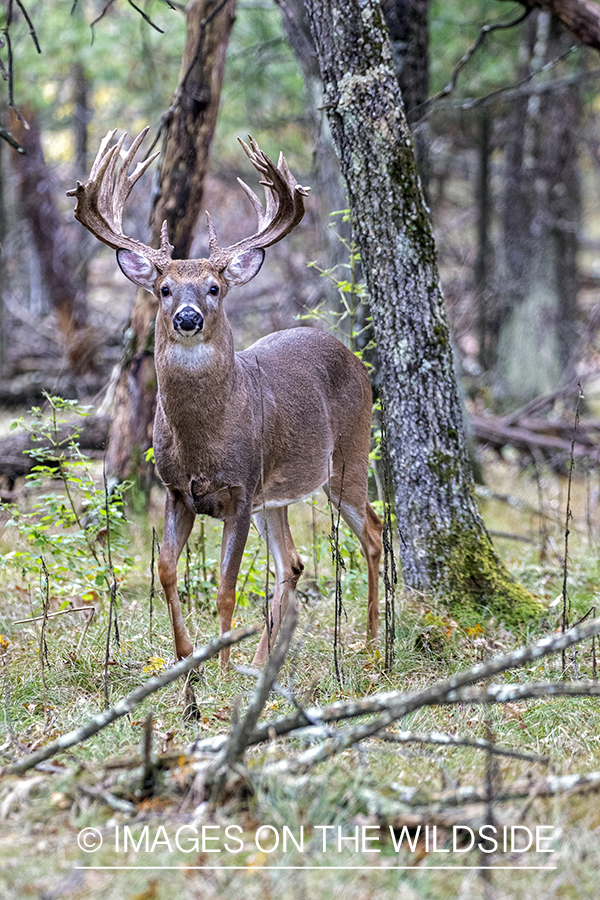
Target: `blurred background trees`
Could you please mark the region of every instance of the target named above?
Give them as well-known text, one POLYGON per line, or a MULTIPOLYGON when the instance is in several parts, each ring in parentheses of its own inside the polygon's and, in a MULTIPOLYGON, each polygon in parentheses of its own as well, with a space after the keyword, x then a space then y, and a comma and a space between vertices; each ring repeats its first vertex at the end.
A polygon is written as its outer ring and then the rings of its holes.
MULTIPOLYGON (((505 413, 541 395, 550 395, 595 371, 600 295, 598 264, 598 66, 595 52, 584 47, 546 10, 495 0, 459 0, 451 5, 433 0, 385 0, 382 4, 393 42, 395 62, 431 210, 448 313, 471 408, 505 413)), ((4 81, 0 127, 30 151, 24 157, 6 140, 0 140, 0 286, 2 402, 24 404, 39 399, 41 387, 112 404, 122 357, 130 361, 152 343, 139 342, 130 323, 135 293, 116 270, 111 252, 89 240, 74 220, 64 192, 85 175, 102 135, 115 126, 133 133, 150 123, 152 139, 169 140, 185 51, 186 15, 182 4, 155 1, 143 5, 144 16, 124 0, 80 0, 74 7, 63 0, 25 3, 42 52, 38 53, 21 5, 6 1, 0 14, 1 60, 8 78, 11 43, 13 84, 4 81)), ((336 299, 327 282, 304 262, 315 258, 324 269, 347 262, 347 252, 325 224, 331 211, 347 205, 326 125, 315 60, 300 0, 238 0, 225 66, 219 115, 199 208, 210 207, 224 241, 236 240, 252 222, 252 215, 232 187, 244 168, 235 138, 251 132, 271 156, 283 149, 300 181, 314 186, 307 222, 290 241, 272 250, 268 267, 229 303, 239 347, 271 329, 293 325, 294 316, 336 299)), ((127 230, 150 241, 152 206, 169 194, 149 172, 130 200, 127 230)), ((207 244, 202 218, 196 225, 190 255, 204 255, 207 244)), ((225 14, 224 4, 206 1, 204 18, 225 14)))

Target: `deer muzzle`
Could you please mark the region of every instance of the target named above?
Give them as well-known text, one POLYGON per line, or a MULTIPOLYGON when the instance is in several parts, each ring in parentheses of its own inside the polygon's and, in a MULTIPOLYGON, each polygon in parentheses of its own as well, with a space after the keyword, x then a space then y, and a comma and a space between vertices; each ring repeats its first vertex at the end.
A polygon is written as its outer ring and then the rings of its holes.
POLYGON ((202 329, 204 322, 204 318, 200 310, 191 306, 185 306, 177 311, 173 319, 173 325, 175 330, 185 335, 191 335, 196 333, 202 329))

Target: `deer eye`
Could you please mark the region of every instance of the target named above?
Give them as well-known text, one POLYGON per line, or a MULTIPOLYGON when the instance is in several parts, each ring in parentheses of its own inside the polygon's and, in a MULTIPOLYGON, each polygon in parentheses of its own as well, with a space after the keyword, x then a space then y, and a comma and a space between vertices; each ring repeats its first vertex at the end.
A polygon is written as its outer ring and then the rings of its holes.
POLYGON ((218 285, 212 285, 209 290, 209 293, 215 295, 217 295, 219 291, 219 289, 218 285))
POLYGON ((160 290, 161 296, 165 297, 169 296, 171 292, 170 291, 169 287, 167 285, 163 285, 160 290))

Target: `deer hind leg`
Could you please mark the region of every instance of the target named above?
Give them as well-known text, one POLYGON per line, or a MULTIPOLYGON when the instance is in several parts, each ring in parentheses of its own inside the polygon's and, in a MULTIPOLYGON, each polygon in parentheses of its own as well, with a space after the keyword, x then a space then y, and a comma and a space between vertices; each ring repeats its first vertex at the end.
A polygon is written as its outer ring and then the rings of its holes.
POLYGON ((166 500, 163 539, 158 560, 158 573, 166 598, 172 625, 176 658, 183 659, 193 652, 193 647, 183 620, 177 588, 177 562, 192 529, 195 518, 195 514, 189 510, 179 495, 168 489, 166 500))
POLYGON ((367 643, 371 643, 377 638, 379 614, 379 568, 382 550, 382 522, 369 503, 367 497, 367 473, 355 473, 346 466, 344 472, 343 482, 340 474, 331 478, 330 483, 323 486, 326 494, 336 509, 340 509, 341 516, 360 542, 362 552, 367 564, 368 576, 367 643), (341 508, 339 498, 341 489, 341 508), (362 477, 352 477, 358 474, 362 477))
POLYGON ((268 528, 269 551, 273 558, 275 570, 275 582, 273 599, 269 614, 269 622, 266 624, 253 660, 253 665, 260 666, 264 664, 275 641, 281 620, 285 613, 290 597, 293 593, 304 567, 293 541, 288 520, 288 506, 268 509, 254 513, 253 518, 259 532, 265 541, 268 528))

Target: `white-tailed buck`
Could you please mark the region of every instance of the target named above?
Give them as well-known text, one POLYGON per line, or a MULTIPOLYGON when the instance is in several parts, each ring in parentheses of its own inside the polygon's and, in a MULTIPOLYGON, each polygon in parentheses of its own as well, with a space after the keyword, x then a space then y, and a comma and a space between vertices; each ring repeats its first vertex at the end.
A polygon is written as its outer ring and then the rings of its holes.
MULTIPOLYGON (((372 394, 366 367, 338 340, 314 328, 301 327, 270 334, 243 351, 234 353, 232 331, 223 306, 229 287, 244 284, 258 274, 266 248, 284 238, 303 217, 306 189, 298 185, 282 156, 276 167, 252 139, 242 147, 261 177, 266 196, 266 209, 248 186, 240 182, 258 214, 258 231, 227 248, 220 247, 212 221, 208 215, 210 258, 194 260, 173 260, 165 221, 159 250, 122 234, 122 208, 134 184, 158 153, 138 165, 130 176, 127 172, 147 129, 123 152, 124 135, 112 146, 115 130, 104 138, 87 182, 68 193, 78 199, 74 216, 100 240, 117 250, 118 265, 130 280, 152 292, 159 301, 155 338, 158 391, 154 431, 154 453, 157 470, 167 490, 163 539, 158 566, 171 617, 177 658, 186 657, 193 649, 183 620, 177 591, 176 566, 197 514, 207 514, 224 522, 217 603, 222 633, 230 628, 236 600, 236 582, 252 516, 261 535, 267 534, 277 576, 270 616, 253 659, 256 665, 264 662, 291 594, 303 569, 288 526, 288 505, 323 488, 360 542, 368 567, 368 639, 376 637, 378 622, 378 571, 381 552, 381 523, 367 499, 372 394)), ((222 651, 222 664, 228 662, 228 651, 222 651)))

